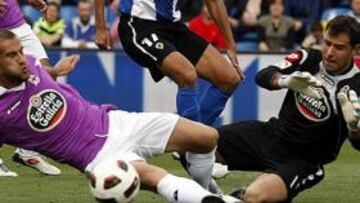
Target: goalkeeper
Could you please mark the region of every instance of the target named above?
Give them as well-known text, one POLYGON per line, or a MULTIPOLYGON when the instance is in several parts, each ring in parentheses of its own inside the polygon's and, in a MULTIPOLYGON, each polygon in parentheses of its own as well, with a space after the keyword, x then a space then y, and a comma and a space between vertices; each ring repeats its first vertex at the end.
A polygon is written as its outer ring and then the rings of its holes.
POLYGON ((349 138, 355 148, 360 149, 360 105, 357 94, 360 94, 360 69, 353 63, 353 54, 357 52, 359 47, 360 25, 354 18, 346 16, 338 16, 329 22, 324 33, 324 43, 322 51, 310 50, 296 50, 284 59, 264 69, 257 74, 256 81, 259 86, 270 90, 287 89, 287 93, 284 100, 278 118, 271 118, 268 122, 254 121, 242 122, 221 127, 218 131, 220 135, 217 152, 217 160, 228 165, 230 170, 238 170, 259 171, 264 172, 247 187, 234 191, 232 195, 242 199, 247 203, 264 202, 290 202, 298 193, 319 183, 324 178, 324 170, 323 165, 335 160, 345 139, 349 138))

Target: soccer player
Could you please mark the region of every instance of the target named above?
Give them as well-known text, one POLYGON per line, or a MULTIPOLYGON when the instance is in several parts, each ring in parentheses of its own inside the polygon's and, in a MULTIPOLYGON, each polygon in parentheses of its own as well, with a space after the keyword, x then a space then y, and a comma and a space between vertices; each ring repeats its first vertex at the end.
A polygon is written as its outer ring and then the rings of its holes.
MULTIPOLYGON (((32 55, 39 59, 43 65, 47 68, 51 68, 48 59, 47 55, 39 40, 34 33, 31 28, 25 21, 24 17, 16 0, 0 0, 0 28, 9 30, 15 34, 20 40, 24 49, 24 53, 32 55), (3 9, 1 9, 1 5, 3 5, 3 9)), ((22 149, 18 148, 15 152, 13 159, 15 161, 31 167, 45 174, 50 175, 60 175, 61 171, 56 167, 47 162, 41 155, 36 152, 22 149)), ((42 0, 28 0, 29 3, 40 11, 45 12, 47 7, 46 3, 42 0)), ((17 176, 17 174, 6 168, 1 159, 0 168, 0 176, 17 176)))
MULTIPOLYGON (((207 153, 214 150, 217 142, 218 135, 216 130, 205 125, 172 114, 162 113, 132 113, 118 110, 112 105, 95 105, 81 97, 75 89, 68 85, 56 82, 41 65, 39 61, 29 55, 24 55, 21 43, 12 32, 0 29, 0 143, 16 146, 31 150, 35 150, 60 162, 68 164, 83 172, 92 169, 104 161, 117 158, 131 162, 136 169, 140 177, 142 186, 160 194, 170 202, 186 203, 190 202, 241 202, 231 197, 214 195, 202 188, 194 181, 174 176, 162 169, 146 163, 145 159, 167 152, 176 151, 189 151, 199 153, 207 153)), ((80 56, 73 55, 58 62, 54 69, 48 69, 53 77, 67 74, 74 68, 80 56)), ((195 158, 192 163, 197 164, 195 158)))
MULTIPOLYGON (((223 110, 229 97, 242 79, 242 74, 238 64, 236 47, 230 26, 228 20, 228 15, 223 0, 206 0, 205 2, 212 17, 218 26, 224 37, 228 48, 227 52, 230 62, 223 57, 216 48, 189 30, 185 24, 180 21, 181 14, 177 7, 177 0, 139 0, 135 1, 129 0, 121 0, 119 7, 120 16, 119 31, 119 37, 125 52, 135 61, 142 66, 148 68, 154 81, 158 82, 165 76, 169 77, 178 85, 178 89, 176 103, 178 114, 189 119, 201 122, 211 126, 223 110), (202 96, 200 100, 197 99, 196 85, 198 77, 202 78, 212 83, 202 96)), ((106 28, 104 17, 104 0, 95 0, 95 7, 97 32, 95 42, 101 48, 106 49, 111 47, 111 43, 110 36, 106 28)), ((211 171, 211 169, 203 167, 200 169, 190 165, 188 170, 193 177, 203 183, 202 184, 206 189, 210 179, 204 177, 195 177, 195 171, 204 170, 211 171)), ((213 153, 203 156, 203 160, 212 159, 213 153)), ((187 156, 193 156, 190 152, 187 156)))
POLYGON ((256 81, 258 85, 269 90, 288 89, 287 93, 277 118, 271 118, 268 122, 254 121, 242 122, 224 126, 219 129, 219 137, 217 156, 218 160, 229 165, 229 170, 241 170, 262 171, 263 173, 245 189, 235 191, 233 195, 243 199, 246 203, 275 202, 289 202, 299 193, 318 184, 324 177, 324 165, 335 160, 345 139, 349 137, 356 149, 360 149, 360 104, 357 94, 360 94, 360 69, 354 64, 353 57, 360 47, 360 25, 354 18, 345 16, 338 16, 329 22, 324 33, 324 44, 321 51, 315 50, 297 50, 282 60, 264 69, 257 74, 256 81))

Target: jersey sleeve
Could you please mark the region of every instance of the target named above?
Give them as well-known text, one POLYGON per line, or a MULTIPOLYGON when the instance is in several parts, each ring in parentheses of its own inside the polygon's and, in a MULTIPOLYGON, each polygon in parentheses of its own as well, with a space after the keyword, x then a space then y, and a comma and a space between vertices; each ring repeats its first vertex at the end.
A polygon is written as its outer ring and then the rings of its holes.
POLYGON ((256 76, 256 83, 260 86, 267 89, 271 90, 275 89, 271 84, 277 75, 281 74, 288 75, 296 71, 306 71, 312 73, 316 73, 318 70, 318 65, 321 60, 321 55, 317 50, 312 50, 296 49, 287 56, 274 64, 272 64, 260 71, 256 76))

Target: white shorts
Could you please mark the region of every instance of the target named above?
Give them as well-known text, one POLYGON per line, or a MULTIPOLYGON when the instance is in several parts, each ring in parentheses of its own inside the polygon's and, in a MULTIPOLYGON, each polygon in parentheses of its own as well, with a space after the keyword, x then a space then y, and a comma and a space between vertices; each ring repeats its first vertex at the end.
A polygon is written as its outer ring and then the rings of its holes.
POLYGON ((34 56, 37 60, 44 59, 48 59, 48 57, 45 50, 40 41, 29 25, 25 23, 20 26, 12 29, 10 31, 14 33, 18 38, 21 42, 22 45, 24 49, 24 54, 34 56))
POLYGON ((169 139, 178 121, 179 116, 171 113, 131 113, 119 110, 109 112, 109 130, 107 135, 108 137, 102 148, 95 157, 88 165, 85 170, 93 171, 94 167, 104 161, 121 159, 128 161, 134 161, 139 160, 144 161, 150 158, 164 153, 169 139))

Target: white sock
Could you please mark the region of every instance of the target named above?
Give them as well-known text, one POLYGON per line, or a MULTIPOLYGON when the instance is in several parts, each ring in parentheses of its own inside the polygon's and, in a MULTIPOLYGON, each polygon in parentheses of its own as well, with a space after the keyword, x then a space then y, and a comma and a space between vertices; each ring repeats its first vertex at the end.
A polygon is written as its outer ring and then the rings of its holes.
POLYGON ((208 191, 204 189, 194 181, 189 179, 184 178, 175 176, 170 174, 167 174, 166 176, 161 179, 157 186, 157 190, 159 194, 165 198, 168 202, 177 203, 200 203, 205 196, 211 195, 212 194, 208 191))
POLYGON ((205 154, 199 154, 188 152, 186 152, 186 160, 188 164, 188 171, 192 178, 202 186, 203 188, 208 189, 211 182, 212 176, 211 176, 214 163, 215 159, 215 148, 212 152, 205 154))

